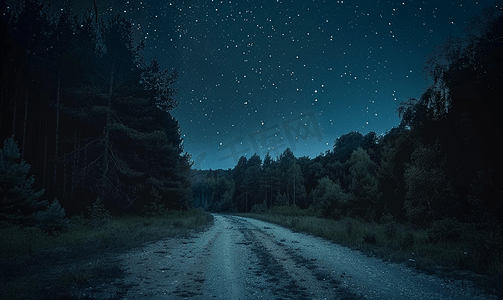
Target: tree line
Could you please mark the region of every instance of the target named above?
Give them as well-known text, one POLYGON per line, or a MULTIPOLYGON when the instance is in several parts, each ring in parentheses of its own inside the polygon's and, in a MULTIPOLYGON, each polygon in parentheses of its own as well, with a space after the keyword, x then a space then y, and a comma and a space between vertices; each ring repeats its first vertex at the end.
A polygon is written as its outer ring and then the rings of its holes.
POLYGON ((503 65, 503 17, 501 0, 470 21, 464 37, 448 39, 426 58, 425 71, 430 83, 420 97, 401 103, 397 109, 401 123, 381 136, 371 132, 364 135, 355 131, 344 134, 335 141, 332 149, 314 158, 296 157, 289 148, 278 157, 241 157, 233 169, 209 171, 191 170, 190 155, 183 151, 179 124, 170 112, 176 106, 175 93, 176 71, 162 68, 156 60, 145 62, 143 41, 135 38, 131 22, 118 15, 103 20, 92 10, 80 18, 69 4, 57 12, 46 2, 25 0, 18 7, 8 8, 3 0, 0 30, 3 51, 0 87, 0 136, 5 142, 0 154, 0 218, 21 220, 43 206, 45 200, 57 199, 70 215, 82 213, 99 197, 112 212, 140 212, 146 209, 200 207, 213 211, 260 211, 279 206, 298 207, 321 217, 334 218, 353 216, 377 221, 390 216, 399 221, 425 226, 436 220, 453 219, 495 229, 501 233, 503 193, 500 184, 502 161, 499 145, 502 138, 502 125, 496 113, 498 100, 502 99, 503 65))
POLYGON ((413 98, 401 103, 397 110, 401 120, 400 124, 379 136, 374 132, 364 134, 354 131, 341 135, 334 143, 333 149, 314 158, 296 157, 289 148, 276 158, 266 155, 263 160, 257 155, 241 158, 232 170, 193 171, 194 204, 215 211, 237 211, 241 212, 260 211, 277 206, 296 206, 318 216, 337 219, 343 216, 352 216, 378 221, 385 217, 420 226, 427 226, 436 220, 454 219, 460 222, 474 223, 502 234, 503 206, 501 141, 502 137, 502 123, 497 113, 503 94, 503 5, 496 3, 471 20, 463 37, 449 39, 439 46, 426 58, 425 69, 429 84, 418 100, 413 98))
POLYGON ((15 7, 7 7, 6 1, 2 1, 2 19, 0 30, 2 49, 2 74, 0 84, 0 136, 5 142, 0 159, 0 189, 2 220, 29 215, 35 210, 37 201, 57 199, 70 215, 81 213, 99 197, 111 212, 140 212, 148 206, 182 209, 188 207, 191 201, 190 156, 183 151, 179 124, 170 112, 176 105, 174 84, 178 76, 175 70, 161 68, 157 60, 146 61, 144 57, 144 42, 135 37, 130 21, 118 15, 106 19, 98 17, 97 12, 89 11, 83 16, 77 16, 69 1, 63 9, 54 10, 47 1, 25 0, 15 7), (20 210, 20 204, 27 199, 31 204, 20 210))

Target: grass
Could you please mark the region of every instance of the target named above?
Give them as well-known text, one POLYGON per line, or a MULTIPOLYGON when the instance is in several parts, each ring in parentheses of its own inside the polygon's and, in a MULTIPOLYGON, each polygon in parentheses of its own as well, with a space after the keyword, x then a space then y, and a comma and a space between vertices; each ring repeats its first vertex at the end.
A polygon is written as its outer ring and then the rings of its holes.
POLYGON ((501 250, 502 245, 492 243, 483 236, 487 233, 467 230, 455 238, 448 238, 432 241, 432 230, 416 229, 391 221, 384 224, 373 223, 347 217, 339 220, 326 219, 310 216, 308 211, 289 209, 275 209, 262 214, 241 214, 239 215, 274 223, 293 230, 306 233, 326 239, 362 252, 367 255, 377 257, 389 262, 405 263, 411 267, 430 274, 435 274, 449 278, 470 280, 488 291, 501 297, 503 296, 503 289, 499 283, 503 278, 503 264, 501 250))
POLYGON ((201 210, 189 210, 181 212, 167 212, 154 216, 135 216, 131 215, 112 218, 98 222, 80 217, 72 217, 69 231, 54 235, 50 235, 34 227, 23 227, 12 225, 0 229, 0 299, 58 299, 62 298, 73 299, 66 294, 77 287, 97 285, 123 276, 119 261, 116 258, 118 254, 123 253, 131 249, 138 248, 148 243, 170 237, 181 236, 186 236, 192 231, 199 230, 212 223, 213 216, 201 210))

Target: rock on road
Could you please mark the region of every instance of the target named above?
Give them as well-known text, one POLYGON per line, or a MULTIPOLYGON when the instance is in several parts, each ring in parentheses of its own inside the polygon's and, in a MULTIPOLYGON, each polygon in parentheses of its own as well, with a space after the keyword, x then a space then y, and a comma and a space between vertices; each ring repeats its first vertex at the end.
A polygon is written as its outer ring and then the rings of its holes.
POLYGON ((434 276, 419 273, 401 264, 391 264, 375 258, 370 258, 358 252, 329 242, 319 238, 295 232, 269 223, 247 218, 222 215, 215 215, 214 225, 206 231, 194 234, 189 238, 166 239, 149 245, 141 249, 122 255, 122 262, 127 275, 122 280, 122 284, 129 287, 122 299, 338 299, 494 299, 465 282, 447 281, 434 276))

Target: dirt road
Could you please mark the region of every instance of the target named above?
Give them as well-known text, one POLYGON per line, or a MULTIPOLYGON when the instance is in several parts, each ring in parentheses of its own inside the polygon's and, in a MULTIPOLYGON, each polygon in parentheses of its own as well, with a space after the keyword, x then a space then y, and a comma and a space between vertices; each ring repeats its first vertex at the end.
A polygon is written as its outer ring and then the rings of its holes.
POLYGON ((195 234, 191 238, 163 240, 136 251, 123 255, 122 260, 127 276, 121 280, 120 286, 129 288, 120 292, 120 298, 129 299, 342 299, 492 299, 466 282, 460 281, 447 281, 433 276, 419 273, 402 265, 385 263, 378 259, 370 258, 359 253, 315 237, 293 232, 291 230, 257 220, 231 216, 215 215, 214 225, 207 231, 195 234))

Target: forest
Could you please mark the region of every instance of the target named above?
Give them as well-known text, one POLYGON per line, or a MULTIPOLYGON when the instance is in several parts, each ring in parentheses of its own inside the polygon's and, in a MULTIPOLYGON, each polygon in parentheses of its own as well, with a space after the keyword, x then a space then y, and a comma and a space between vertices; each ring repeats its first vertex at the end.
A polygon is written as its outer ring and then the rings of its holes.
POLYGON ((353 131, 336 138, 332 149, 313 158, 297 156, 288 148, 278 157, 242 157, 232 170, 193 170, 190 154, 185 152, 178 122, 169 112, 177 105, 175 83, 178 77, 176 70, 162 69, 156 59, 145 61, 143 42, 132 33, 131 22, 118 15, 104 21, 91 11, 82 17, 74 13, 70 5, 56 12, 45 2, 26 0, 20 7, 8 9, 3 0, 0 32, 3 52, 0 88, 0 134, 3 144, 0 154, 0 222, 33 225, 35 214, 45 209, 62 209, 70 216, 86 213, 92 205, 101 204, 113 214, 130 213, 139 214, 158 209, 179 210, 197 207, 213 212, 263 213, 276 207, 292 207, 312 216, 337 220, 347 216, 374 222, 391 219, 418 228, 427 228, 436 221, 452 220, 490 233, 496 243, 503 244, 503 192, 501 184, 503 162, 501 153, 502 127, 497 106, 503 97, 503 10, 501 5, 488 8, 470 22, 463 37, 447 39, 427 57, 424 70, 429 84, 420 97, 401 102, 396 110, 402 122, 382 135, 353 131))
POLYGON ((70 215, 80 214, 97 201, 113 213, 129 212, 140 213, 148 207, 162 207, 166 209, 186 209, 191 201, 190 180, 190 156, 183 151, 179 123, 169 112, 177 105, 174 84, 178 76, 175 70, 162 69, 156 59, 144 61, 144 43, 133 35, 131 22, 118 15, 106 20, 90 12, 81 17, 74 13, 70 4, 60 11, 56 11, 46 2, 27 0, 18 7, 8 9, 4 0, 2 4, 2 21, 0 31, 3 52, 2 63, 0 119, 3 148, 0 153, 0 190, 1 195, 0 220, 9 222, 29 224, 32 215, 55 200, 70 215))
POLYGON ((381 135, 371 132, 365 134, 355 131, 344 134, 335 141, 332 149, 313 158, 295 156, 289 148, 276 158, 266 155, 263 159, 257 155, 241 157, 233 170, 192 170, 194 205, 216 212, 262 213, 272 211, 288 214, 299 214, 337 220, 348 217, 374 222, 390 220, 416 228, 429 228, 436 222, 442 226, 446 240, 461 228, 471 228, 490 233, 491 241, 486 240, 487 248, 494 249, 503 243, 503 193, 501 182, 503 168, 500 143, 502 139, 502 125, 497 106, 503 97, 503 5, 486 9, 469 23, 463 36, 449 39, 437 47, 426 59, 424 70, 429 84, 419 98, 412 98, 399 104, 397 111, 401 120, 400 124, 381 135))

